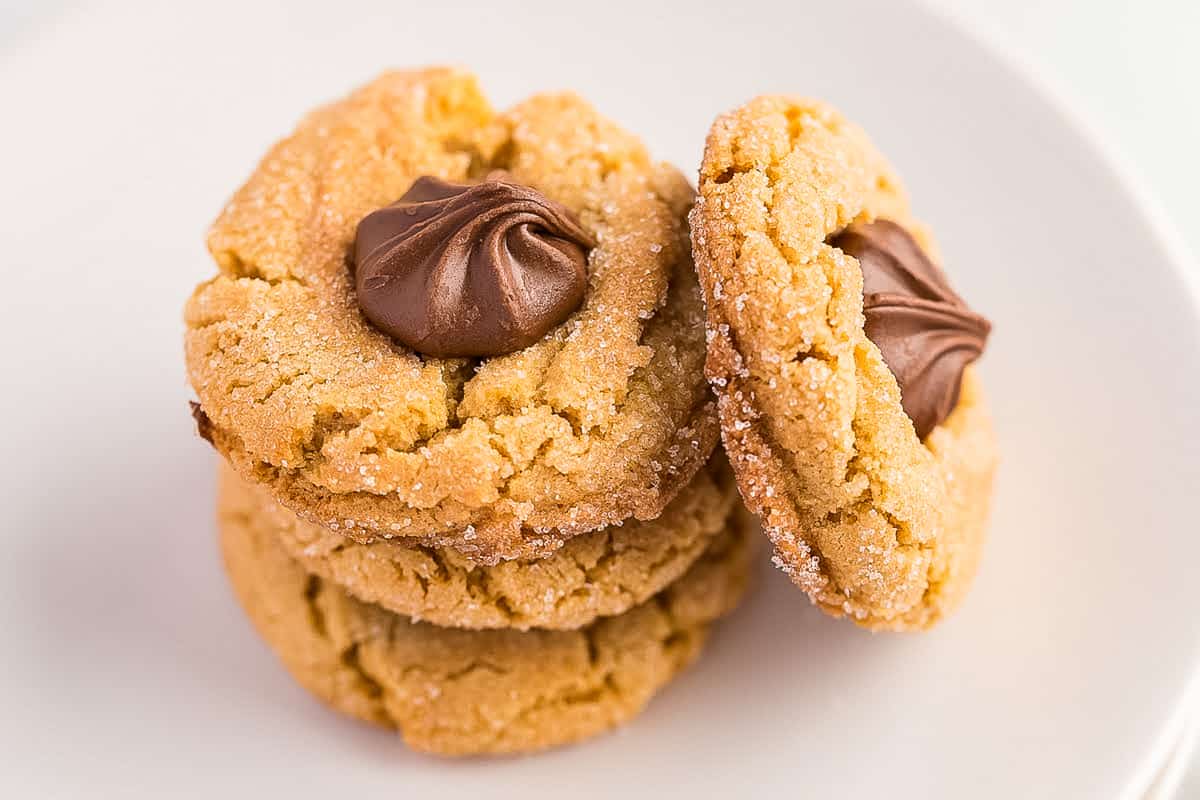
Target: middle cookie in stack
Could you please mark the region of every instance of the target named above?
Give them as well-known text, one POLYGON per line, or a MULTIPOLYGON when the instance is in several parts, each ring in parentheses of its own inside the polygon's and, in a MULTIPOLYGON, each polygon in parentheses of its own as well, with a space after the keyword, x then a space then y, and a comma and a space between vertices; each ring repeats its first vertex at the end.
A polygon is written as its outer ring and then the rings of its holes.
POLYGON ((200 428, 232 467, 222 489, 222 543, 235 589, 257 626, 300 682, 344 712, 397 727, 417 749, 453 754, 526 751, 577 740, 628 719, 697 652, 708 624, 735 604, 746 578, 745 537, 730 515, 734 492, 723 459, 705 468, 719 436, 714 403, 703 380, 704 311, 690 256, 686 216, 695 195, 679 171, 651 161, 641 143, 572 95, 541 95, 495 115, 467 73, 440 69, 389 74, 308 118, 269 154, 215 223, 208 242, 220 274, 197 289, 187 308, 187 354, 200 428))

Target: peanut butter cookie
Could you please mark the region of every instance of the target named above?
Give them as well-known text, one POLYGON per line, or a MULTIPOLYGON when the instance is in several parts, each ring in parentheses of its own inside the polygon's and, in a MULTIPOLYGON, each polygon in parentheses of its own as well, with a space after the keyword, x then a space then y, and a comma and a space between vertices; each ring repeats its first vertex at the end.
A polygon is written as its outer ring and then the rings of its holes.
POLYGON ((444 755, 500 754, 533 751, 574 742, 602 732, 634 717, 656 692, 698 655, 713 621, 734 608, 745 587, 749 564, 747 539, 740 515, 681 579, 647 601, 615 617, 606 617, 575 631, 465 630, 437 627, 355 600, 339 587, 305 571, 283 548, 277 535, 238 516, 224 516, 221 527, 222 550, 234 589, 254 624, 298 682, 340 712, 397 730, 413 749, 444 755))
POLYGON ((246 484, 227 467, 221 469, 218 510, 223 523, 273 532, 290 556, 308 572, 338 585, 356 598, 409 617, 441 626, 465 628, 572 629, 591 623, 598 617, 618 615, 650 598, 685 573, 726 528, 736 500, 736 489, 724 455, 717 455, 672 502, 658 519, 646 522, 633 521, 575 537, 546 559, 506 561, 492 567, 477 565, 454 550, 406 543, 403 539, 360 544, 301 519, 277 503, 265 488, 246 484))
POLYGON ((493 112, 471 75, 453 68, 388 73, 348 97, 308 115, 291 136, 274 146, 216 221, 207 240, 219 274, 198 287, 186 307, 186 356, 202 431, 245 480, 265 486, 298 515, 363 542, 402 535, 436 547, 452 546, 480 563, 547 555, 573 536, 627 520, 655 518, 707 460, 719 436, 714 402, 703 379, 703 304, 690 259, 686 218, 694 193, 676 169, 652 162, 641 144, 572 94, 538 95, 501 114, 493 112))
POLYGON ((822 609, 876 629, 920 629, 933 624, 959 603, 975 573, 988 513, 997 448, 982 388, 971 363, 982 351, 990 326, 955 294, 938 266, 932 239, 913 219, 899 180, 862 131, 823 103, 792 97, 767 95, 717 119, 710 132, 700 173, 700 198, 691 216, 694 252, 706 297, 708 324, 707 376, 717 392, 723 437, 744 498, 775 545, 776 562, 822 609))

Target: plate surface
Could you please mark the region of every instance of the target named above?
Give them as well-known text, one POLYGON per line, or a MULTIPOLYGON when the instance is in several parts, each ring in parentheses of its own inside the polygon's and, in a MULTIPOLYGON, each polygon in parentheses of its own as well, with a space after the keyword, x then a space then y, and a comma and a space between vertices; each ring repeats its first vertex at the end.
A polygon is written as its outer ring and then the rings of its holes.
POLYGON ((88 6, 45 28, 0 59, 0 98, 6 111, 0 161, 0 236, 5 252, 0 307, 3 420, 0 701, 0 795, 210 796, 231 789, 295 797, 429 795, 443 799, 509 792, 525 797, 746 796, 979 798, 1132 796, 1144 785, 1178 721, 1176 710, 1200 658, 1200 544, 1193 506, 1200 479, 1200 323, 1185 264, 1096 149, 1053 104, 957 29, 906 3, 742 1, 710 12, 705 5, 498 3, 293 2, 276 6, 217 1, 200 4, 126 3, 88 6), (793 91, 826 97, 864 125, 905 176, 919 213, 935 227, 958 288, 998 324, 984 364, 1004 452, 991 539, 976 590, 958 616, 928 636, 874 636, 822 616, 764 563, 762 587, 714 639, 706 657, 621 733, 538 758, 448 763, 408 754, 392 737, 339 719, 295 689, 243 620, 221 576, 211 524, 213 457, 193 436, 181 357, 181 306, 192 286, 212 272, 201 242, 206 225, 264 150, 312 104, 337 96, 384 67, 451 61, 476 68, 499 107, 543 88, 573 87, 647 140, 656 153, 693 173, 712 116, 758 92, 793 91))

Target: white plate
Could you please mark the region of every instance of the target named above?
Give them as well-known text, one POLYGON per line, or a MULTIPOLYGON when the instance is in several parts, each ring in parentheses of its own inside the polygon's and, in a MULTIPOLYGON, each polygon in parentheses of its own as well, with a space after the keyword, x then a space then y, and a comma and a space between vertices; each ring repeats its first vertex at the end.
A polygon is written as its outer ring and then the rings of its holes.
POLYGON ((210 0, 199 4, 116 4, 79 10, 22 44, 1 62, 0 235, 5 259, 0 304, 3 535, 0 680, 0 795, 208 796, 233 789, 237 795, 467 797, 508 789, 527 797, 746 796, 980 798, 1133 796, 1148 782, 1178 723, 1177 708, 1200 658, 1200 545, 1194 508, 1200 477, 1195 414, 1200 405, 1200 351, 1196 296, 1180 256, 1096 148, 1050 101, 958 30, 905 3, 740 1, 711 12, 694 3, 667 10, 641 1, 590 5, 493 3, 475 11, 448 0, 411 8, 396 2, 282 3, 276 8, 210 0), (476 66, 500 106, 541 88, 575 87, 648 140, 657 153, 693 170, 712 116, 757 92, 792 90, 827 97, 864 124, 905 175, 920 213, 936 227, 958 287, 998 325, 984 364, 1005 452, 991 540, 977 588, 959 615, 929 636, 873 636, 815 613, 782 576, 764 569, 764 586, 714 640, 706 658, 621 733, 538 758, 450 763, 410 755, 393 738, 331 715, 293 686, 235 608, 217 562, 211 519, 213 457, 193 435, 182 368, 180 306, 194 283, 212 272, 201 244, 205 226, 263 151, 312 103, 338 95, 382 67, 452 60, 476 66))

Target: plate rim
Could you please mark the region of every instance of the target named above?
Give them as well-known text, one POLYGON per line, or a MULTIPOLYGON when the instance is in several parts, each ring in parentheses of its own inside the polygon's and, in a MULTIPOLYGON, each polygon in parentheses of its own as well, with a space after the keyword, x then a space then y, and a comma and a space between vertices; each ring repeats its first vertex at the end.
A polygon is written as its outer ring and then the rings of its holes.
MULTIPOLYGON (((911 0, 911 5, 921 10, 933 24, 940 25, 962 36, 1003 71, 1025 86, 1046 107, 1059 115, 1061 123, 1075 133, 1097 162, 1123 191, 1127 192, 1152 237, 1158 241, 1167 255, 1167 265, 1183 286, 1193 317, 1193 329, 1200 337, 1200 261, 1142 172, 1124 150, 1113 143, 1112 138, 1056 73, 1041 65, 1000 30, 968 16, 962 9, 939 0, 911 0)), ((1189 722, 1200 703, 1200 647, 1194 647, 1191 656, 1191 678, 1180 687, 1174 709, 1118 795, 1123 800, 1143 800, 1172 764, 1172 758, 1189 733, 1189 722)))
MULTIPOLYGON (((1126 192, 1149 236, 1164 249, 1168 271, 1183 285, 1195 332, 1200 335, 1200 263, 1177 225, 1132 160, 1098 124, 1073 93, 1064 88, 1060 78, 1010 42, 1004 34, 970 17, 963 10, 935 0, 909 0, 909 6, 924 17, 926 24, 940 26, 968 42, 999 71, 1024 86, 1062 126, 1069 129, 1120 190, 1126 192)), ((1192 677, 1179 685, 1175 706, 1144 754, 1133 754, 1137 764, 1117 796, 1134 800, 1142 798, 1166 765, 1188 726, 1191 708, 1200 705, 1200 646, 1194 646, 1190 657, 1192 677)), ((0 71, 11 69, 20 49, 30 48, 55 35, 57 25, 111 3, 69 2, 44 11, 30 24, 15 32, 0 55, 0 71)))

